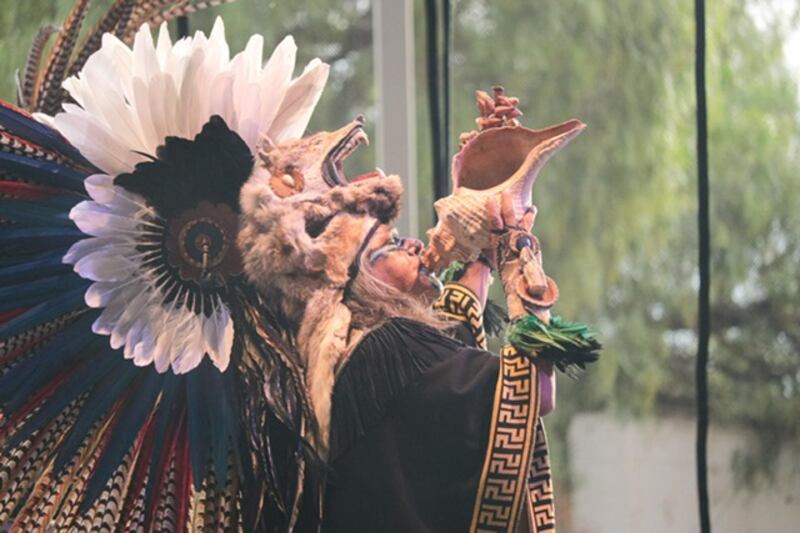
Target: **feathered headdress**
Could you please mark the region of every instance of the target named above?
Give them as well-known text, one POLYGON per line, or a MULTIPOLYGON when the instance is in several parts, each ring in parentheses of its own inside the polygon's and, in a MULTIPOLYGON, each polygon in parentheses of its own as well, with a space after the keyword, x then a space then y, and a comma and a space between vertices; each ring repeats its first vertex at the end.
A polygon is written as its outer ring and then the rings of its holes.
POLYGON ((37 117, 4 103, 0 107, 0 197, 4 207, 0 229, 0 442, 0 524, 10 519, 20 528, 104 524, 116 529, 136 529, 174 520, 174 528, 292 529, 302 506, 320 510, 319 455, 323 449, 331 364, 316 365, 338 351, 343 276, 370 224, 395 217, 401 188, 398 179, 382 177, 347 185, 340 162, 366 139, 360 118, 339 131, 302 136, 328 75, 328 66, 314 59, 294 80, 295 44, 289 36, 262 62, 263 37, 253 35, 244 51, 231 58, 220 19, 208 37, 201 33, 172 42, 163 23, 155 43, 146 24, 203 7, 208 1, 118 0, 74 54, 73 48, 89 1, 77 1, 41 73, 37 68, 46 32, 37 39, 20 90, 20 99, 37 117), (325 300, 334 310, 322 330, 310 328, 305 306, 325 300), (318 342, 323 351, 302 350, 318 342))

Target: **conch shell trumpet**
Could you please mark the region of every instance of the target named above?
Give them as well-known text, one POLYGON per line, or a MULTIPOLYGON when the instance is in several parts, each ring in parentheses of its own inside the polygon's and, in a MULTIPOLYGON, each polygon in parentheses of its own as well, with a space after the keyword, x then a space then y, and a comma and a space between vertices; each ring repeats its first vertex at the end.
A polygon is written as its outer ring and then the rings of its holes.
POLYGON ((585 124, 575 119, 543 129, 534 130, 521 126, 515 118, 522 114, 516 109, 517 99, 505 96, 501 87, 494 87, 494 100, 485 92, 477 91, 478 108, 482 116, 477 121, 482 131, 462 135, 462 145, 452 162, 453 193, 434 204, 438 219, 437 225, 427 232, 429 243, 423 254, 423 263, 430 271, 438 271, 456 260, 466 262, 475 260, 481 251, 490 247, 491 239, 490 227, 487 217, 488 203, 493 197, 500 206, 500 195, 505 191, 511 192, 515 214, 518 220, 531 204, 532 188, 539 171, 549 159, 585 128, 585 124))

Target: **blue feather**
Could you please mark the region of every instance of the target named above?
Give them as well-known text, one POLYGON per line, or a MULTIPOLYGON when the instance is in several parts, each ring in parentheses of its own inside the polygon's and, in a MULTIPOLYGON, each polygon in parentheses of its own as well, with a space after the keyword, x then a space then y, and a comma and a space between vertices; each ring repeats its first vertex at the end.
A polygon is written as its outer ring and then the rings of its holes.
POLYGON ((18 263, 6 266, 0 268, 0 286, 12 285, 45 277, 72 271, 72 265, 64 264, 62 259, 68 248, 62 248, 48 253, 39 255, 33 258, 25 258, 18 263))
POLYGON ((8 152, 0 152, 0 171, 21 179, 33 181, 39 184, 63 188, 83 193, 85 191, 83 181, 89 174, 76 170, 62 164, 29 158, 8 152))
POLYGON ((203 362, 195 369, 186 374, 187 406, 189 446, 195 489, 200 491, 205 472, 206 462, 210 452, 209 425, 209 395, 212 391, 209 387, 209 371, 214 371, 208 359, 204 358, 203 362))
POLYGON ((68 312, 72 311, 85 307, 83 295, 85 291, 81 286, 70 290, 62 294, 40 304, 32 308, 4 324, 0 325, 0 339, 6 339, 30 328, 50 321, 68 312))
POLYGON ((74 223, 70 219, 68 213, 60 209, 54 209, 39 205, 32 207, 31 206, 36 204, 25 205, 21 202, 4 200, 0 200, 0 211, 3 219, 13 221, 16 227, 74 227, 74 223))
POLYGON ((125 406, 117 416, 118 421, 114 428, 111 436, 101 456, 95 465, 81 505, 81 512, 87 511, 96 499, 113 473, 119 466, 124 456, 130 449, 135 439, 139 433, 146 418, 153 408, 164 381, 164 374, 159 374, 154 369, 150 368, 142 371, 147 373, 142 383, 140 383, 125 406))
POLYGON ((107 338, 96 335, 91 331, 91 324, 100 311, 92 310, 69 326, 49 339, 28 358, 12 368, 0 378, 0 405, 4 405, 3 410, 8 413, 12 413, 18 409, 39 389, 43 387, 54 378, 76 364, 75 359, 89 355, 108 345, 107 338))
POLYGON ((0 199, 0 212, 4 218, 11 219, 14 217, 9 216, 11 209, 15 209, 23 213, 27 212, 37 214, 57 216, 60 220, 65 214, 68 220, 69 211, 78 203, 87 199, 86 195, 80 195, 76 193, 70 193, 66 194, 55 194, 34 200, 28 199, 6 198, 0 199))
POLYGON ((164 454, 170 452, 166 448, 165 440, 168 429, 178 423, 179 413, 179 393, 185 393, 185 376, 178 376, 168 371, 162 387, 162 391, 155 422, 156 426, 153 438, 153 450, 145 492, 145 501, 151 502, 148 506, 152 505, 153 500, 152 498, 159 467, 164 454))
POLYGON ((42 407, 31 416, 8 440, 6 450, 12 449, 28 438, 36 431, 40 429, 61 412, 74 400, 85 392, 90 392, 95 388, 97 381, 110 372, 115 371, 121 361, 131 366, 132 364, 123 360, 121 354, 108 348, 85 361, 78 370, 47 399, 43 403, 42 407))
POLYGON ((75 423, 72 427, 64 442, 59 448, 54 464, 54 470, 60 473, 64 467, 78 450, 86 437, 98 421, 105 416, 113 405, 126 391, 134 377, 142 370, 130 361, 124 360, 120 351, 107 355, 114 360, 114 370, 105 375, 92 389, 75 423))
POLYGON ((6 105, 0 105, 0 125, 13 134, 32 142, 46 149, 63 154, 80 164, 87 166, 92 166, 79 152, 75 147, 68 143, 56 130, 38 122, 34 119, 6 105))
POLYGON ((10 229, 4 228, 0 229, 0 255, 7 254, 20 254, 26 252, 46 252, 56 248, 63 248, 87 236, 75 227, 65 228, 32 228, 10 229))
POLYGON ((206 392, 208 398, 209 416, 211 439, 212 457, 217 487, 224 487, 228 478, 228 457, 233 441, 233 426, 237 417, 232 408, 231 401, 233 390, 231 383, 232 372, 221 373, 213 369, 210 374, 209 386, 206 392))
POLYGON ((81 288, 85 291, 92 282, 71 273, 67 274, 45 278, 16 285, 0 287, 0 312, 23 307, 31 307, 49 299, 58 294, 77 288, 81 288))

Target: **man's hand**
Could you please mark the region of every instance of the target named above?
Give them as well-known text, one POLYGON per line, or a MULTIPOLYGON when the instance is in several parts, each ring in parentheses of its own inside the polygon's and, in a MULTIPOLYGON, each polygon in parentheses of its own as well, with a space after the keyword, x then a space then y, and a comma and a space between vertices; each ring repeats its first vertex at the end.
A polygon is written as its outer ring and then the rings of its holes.
MULTIPOLYGON (((513 198, 509 192, 504 192, 501 196, 500 206, 496 201, 490 201, 488 219, 493 232, 496 236, 494 249, 488 252, 494 265, 499 271, 507 302, 508 312, 510 321, 529 313, 528 307, 548 291, 548 279, 543 270, 538 239, 531 233, 537 213, 535 206, 531 206, 523 215, 521 219, 517 220, 513 208, 513 198)), ((542 320, 549 321, 549 313, 546 309, 542 310, 533 310, 542 320)))

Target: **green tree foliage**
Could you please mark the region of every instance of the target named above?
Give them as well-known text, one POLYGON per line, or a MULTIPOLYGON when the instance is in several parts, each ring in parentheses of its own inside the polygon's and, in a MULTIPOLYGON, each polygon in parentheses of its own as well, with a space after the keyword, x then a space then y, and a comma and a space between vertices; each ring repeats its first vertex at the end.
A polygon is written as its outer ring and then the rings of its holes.
MULTIPOLYGON (((548 418, 558 462, 564 461, 566 426, 574 412, 607 409, 638 416, 692 411, 697 295, 694 91, 694 21, 691 1, 567 0, 552 2, 457 0, 454 15, 452 153, 459 132, 474 129, 474 90, 500 83, 522 100, 523 124, 537 128, 578 116, 590 127, 546 167, 533 194, 540 211, 536 231, 543 244, 546 269, 561 285, 560 315, 596 325, 606 346, 600 362, 579 381, 560 380, 559 409, 548 418)), ((800 439, 800 278, 797 267, 800 260, 800 142, 797 73, 790 72, 785 62, 786 14, 773 15, 770 1, 719 0, 708 4, 708 74, 713 264, 712 296, 713 327, 710 376, 712 421, 755 429, 756 444, 742 460, 745 473, 775 457, 777 447, 800 439)), ((291 33, 299 44, 298 68, 315 55, 332 64, 332 76, 310 129, 335 129, 361 111, 375 121, 370 4, 368 0, 272 2, 261 0, 240 0, 191 18, 192 29, 209 30, 216 14, 224 15, 232 51, 242 49, 249 34, 262 33, 269 48, 291 33)), ((13 77, 39 24, 60 22, 72 2, 49 0, 30 0, 2 6, 0 13, 0 97, 14 101, 13 77)), ((419 157, 421 227, 431 222, 430 156, 424 62, 425 45, 422 0, 416 0, 419 157)), ((360 150, 348 164, 352 174, 374 166, 372 149, 360 150)), ((90 23, 110 2, 97 0, 90 14, 90 23)))
MULTIPOLYGON (((637 415, 693 411, 697 274, 693 4, 687 1, 639 2, 632 0, 600 2, 489 2, 462 0, 456 4, 454 75, 454 131, 470 130, 473 89, 502 82, 510 93, 522 97, 523 123, 536 128, 576 116, 590 127, 550 163, 535 186, 534 201, 540 207, 536 230, 542 241, 547 271, 561 283, 560 315, 597 324, 606 345, 601 361, 578 382, 560 381, 559 408, 552 417, 558 440, 563 440, 567 423, 575 411, 608 408, 637 415)), ((800 284, 796 266, 800 255, 800 199, 797 77, 787 69, 783 48, 785 24, 755 24, 753 13, 768 14, 769 3, 730 0, 708 4, 708 82, 712 209, 712 332, 710 377, 712 421, 754 429, 757 446, 744 455, 743 466, 767 466, 781 443, 796 443, 800 432, 800 334, 800 284)))

